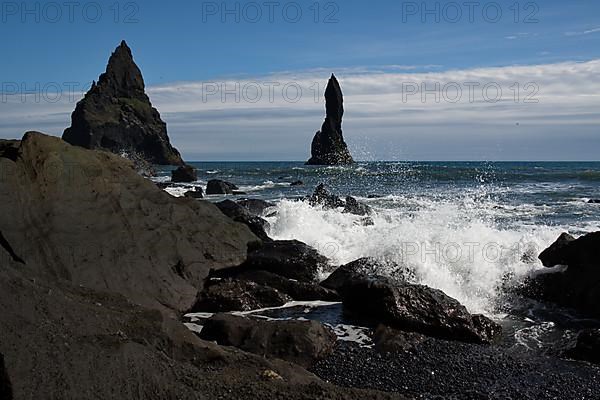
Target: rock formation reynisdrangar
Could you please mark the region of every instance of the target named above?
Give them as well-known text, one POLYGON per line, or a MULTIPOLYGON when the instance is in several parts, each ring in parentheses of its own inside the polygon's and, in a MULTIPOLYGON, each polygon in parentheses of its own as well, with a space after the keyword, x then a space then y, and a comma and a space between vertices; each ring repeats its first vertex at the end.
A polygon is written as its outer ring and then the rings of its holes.
POLYGON ((145 92, 145 86, 141 71, 135 63, 131 51, 126 42, 122 41, 119 47, 112 53, 105 72, 77 105, 72 115, 72 125, 63 133, 63 139, 71 144, 91 149, 105 149, 118 154, 125 154, 130 158, 140 158, 152 164, 167 165, 182 165, 183 161, 179 153, 170 143, 165 122, 163 122, 158 111, 154 108, 145 92))
POLYGON ((343 103, 343 95, 338 81, 332 73, 325 92, 326 108, 326 117, 321 129, 316 134, 313 140, 311 148, 311 157, 306 164, 310 165, 335 165, 352 164, 354 161, 348 149, 343 137, 341 125, 344 112, 343 103))

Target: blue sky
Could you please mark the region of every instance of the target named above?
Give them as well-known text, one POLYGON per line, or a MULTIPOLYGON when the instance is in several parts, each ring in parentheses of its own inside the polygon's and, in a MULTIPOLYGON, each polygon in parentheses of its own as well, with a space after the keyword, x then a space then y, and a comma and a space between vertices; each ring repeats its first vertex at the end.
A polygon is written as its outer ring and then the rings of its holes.
MULTIPOLYGON (((362 159, 596 159, 600 149, 599 104, 594 78, 600 53, 600 2, 592 0, 553 1, 492 1, 467 2, 323 1, 286 2, 120 1, 78 2, 71 10, 62 2, 3 2, 0 17, 2 63, 0 67, 4 92, 6 83, 16 83, 28 93, 51 83, 79 82, 82 88, 104 70, 109 54, 123 38, 127 40, 143 73, 152 100, 168 123, 171 139, 188 159, 301 160, 307 156, 310 140, 323 119, 323 103, 319 101, 288 102, 200 101, 203 82, 261 82, 274 79, 284 85, 290 82, 324 85, 330 72, 337 72, 346 96, 347 110, 344 133, 353 151, 362 159), (433 79, 443 85, 466 77, 485 80, 480 83, 500 82, 504 93, 500 102, 468 102, 461 106, 448 102, 399 102, 395 109, 378 108, 378 91, 383 87, 405 88, 398 82, 424 82, 433 79), (517 104, 506 99, 514 82, 522 86, 536 82, 539 104, 517 104), (187 106, 176 94, 186 92, 187 106)), ((66 126, 75 101, 15 101, 7 95, 0 104, 0 137, 14 137, 31 128, 59 135, 66 126)))

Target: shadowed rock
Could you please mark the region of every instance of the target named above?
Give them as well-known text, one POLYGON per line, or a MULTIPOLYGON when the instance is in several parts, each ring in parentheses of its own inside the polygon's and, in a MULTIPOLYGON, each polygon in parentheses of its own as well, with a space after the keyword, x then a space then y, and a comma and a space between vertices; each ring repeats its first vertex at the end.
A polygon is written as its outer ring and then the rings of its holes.
POLYGON ((228 182, 216 179, 210 180, 207 184, 206 194, 209 195, 230 194, 234 194, 234 191, 238 190, 238 188, 235 184, 228 182))
POLYGON ((197 174, 196 169, 189 165, 184 165, 179 167, 171 172, 172 178, 171 176, 171 181, 177 183, 189 183, 197 181, 197 174))
POLYGON ((237 347, 243 350, 269 358, 277 358, 292 362, 305 367, 309 367, 317 361, 326 357, 332 352, 336 341, 336 336, 329 328, 316 321, 265 321, 224 314, 218 314, 209 319, 200 333, 200 337, 205 340, 215 341, 220 345, 237 347))
POLYGON ((586 361, 598 364, 600 364, 600 329, 589 329, 581 332, 578 336, 575 346, 565 352, 563 355, 569 358, 586 361))
POLYGON ((560 268, 539 274, 530 279, 522 290, 524 294, 530 297, 556 303, 565 306, 575 308, 585 313, 596 316, 600 315, 598 307, 600 300, 600 270, 598 266, 600 262, 600 232, 593 232, 576 239, 565 232, 547 249, 538 256, 545 267, 566 266, 566 268, 560 268))
POLYGON ((12 390, 12 386, 8 376, 4 362, 4 356, 0 353, 0 399, 5 400, 12 400, 13 398, 12 390))
POLYGON ((306 164, 310 165, 334 165, 351 164, 354 162, 345 142, 342 133, 342 120, 344 112, 342 91, 336 77, 332 74, 327 86, 325 93, 326 107, 326 117, 321 129, 316 134, 312 142, 311 149, 311 157, 306 164))
POLYGON ((77 105, 71 117, 72 121, 71 127, 66 129, 62 138, 71 144, 91 149, 105 149, 118 154, 137 154, 150 163, 164 165, 182 165, 183 161, 178 151, 171 146, 167 133, 167 128, 156 109, 152 107, 149 99, 145 92, 145 86, 141 72, 134 61, 130 49, 124 40, 111 55, 105 72, 77 105))
POLYGON ((245 281, 221 280, 219 281, 209 282, 202 292, 200 292, 196 304, 192 307, 191 312, 219 312, 242 311, 248 311, 270 307, 276 307, 284 305, 292 299, 275 289, 252 282, 245 281))

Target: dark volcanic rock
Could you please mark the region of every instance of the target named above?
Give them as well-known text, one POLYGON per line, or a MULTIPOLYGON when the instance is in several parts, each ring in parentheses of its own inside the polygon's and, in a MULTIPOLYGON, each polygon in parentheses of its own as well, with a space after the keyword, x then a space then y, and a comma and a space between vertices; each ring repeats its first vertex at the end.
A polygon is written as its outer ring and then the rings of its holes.
POLYGON ((373 335, 373 341, 375 345, 375 349, 380 352, 387 353, 392 353, 408 351, 414 348, 419 344, 425 341, 427 338, 422 334, 411 332, 406 332, 394 329, 383 325, 379 325, 373 335))
POLYGON ((304 185, 304 182, 300 180, 298 180, 293 182, 289 185, 292 186, 300 186, 304 185))
POLYGON ((241 311, 249 311, 269 307, 276 307, 284 305, 291 300, 291 298, 275 289, 252 282, 248 281, 235 281, 227 279, 228 280, 210 281, 199 295, 196 304, 192 307, 191 312, 218 312, 241 311))
POLYGON ((591 199, 587 202, 590 204, 600 204, 600 199, 591 199))
POLYGON ((196 169, 191 166, 186 164, 179 167, 171 172, 171 181, 177 183, 189 183, 197 181, 197 174, 196 169))
POLYGON ((269 227, 269 223, 263 218, 251 215, 247 210, 247 209, 235 202, 230 200, 225 200, 215 204, 223 213, 235 221, 247 225, 254 234, 262 240, 266 242, 271 240, 266 233, 266 231, 269 227))
POLYGON ((197 186, 194 190, 188 191, 184 194, 184 197, 197 199, 201 199, 204 197, 202 188, 198 187, 197 186))
MULTIPOLYGON (((92 151, 71 145, 57 138, 29 131, 21 141, 16 162, 0 156, 0 170, 15 172, 0 176, 0 230, 14 252, 31 269, 42 275, 64 280, 95 290, 120 294, 138 304, 177 313, 191 308, 210 270, 239 265, 246 259, 248 245, 259 241, 247 228, 226 217, 211 203, 173 197, 136 173, 129 161, 105 151, 92 151)), ((0 259, 5 260, 5 250, 0 247, 0 259)))
POLYGON ((407 268, 392 262, 383 262, 369 257, 359 259, 339 267, 325 280, 321 283, 322 286, 333 290, 340 291, 345 287, 370 276, 380 275, 384 274, 391 277, 395 280, 401 281, 410 280, 414 280, 414 274, 407 268))
POLYGON ((321 129, 316 134, 312 142, 311 149, 311 157, 307 163, 309 165, 330 165, 351 164, 354 162, 345 142, 343 137, 341 125, 344 112, 342 91, 336 77, 332 74, 327 86, 325 93, 326 107, 326 117, 321 129))
POLYGON ((207 184, 206 195, 230 194, 234 194, 234 191, 238 189, 238 187, 231 183, 216 179, 214 180, 210 180, 207 184))
POLYGON ((319 205, 323 206, 325 208, 336 208, 345 206, 345 202, 335 195, 329 192, 329 191, 324 184, 319 184, 309 199, 309 202, 312 206, 319 205))
POLYGON ((250 270, 239 268, 230 268, 211 272, 210 277, 232 278, 243 281, 249 281, 276 289, 279 291, 288 295, 294 300, 301 301, 312 301, 316 300, 331 301, 339 301, 339 295, 334 291, 323 287, 315 283, 305 282, 301 282, 278 275, 270 272, 257 270, 250 270))
POLYGON ((339 289, 345 309, 361 319, 376 321, 404 330, 421 333, 432 336, 469 342, 488 343, 496 339, 501 331, 500 327, 490 320, 484 321, 485 317, 478 317, 474 322, 474 317, 456 300, 448 296, 441 291, 421 285, 417 285, 401 282, 378 276, 350 280, 349 284, 339 289))
POLYGON ((557 265, 568 265, 567 253, 566 248, 575 238, 567 233, 562 233, 559 237, 553 244, 542 252, 539 257, 545 267, 553 267, 557 265))
POLYGON ((0 157, 9 159, 16 162, 18 155, 18 150, 20 146, 20 140, 0 140, 0 157))
POLYGON ((565 306, 574 308, 591 315, 600 316, 598 305, 600 301, 600 257, 600 232, 588 234, 576 239, 569 235, 563 233, 556 242, 540 254, 539 258, 545 266, 550 267, 557 265, 567 266, 566 270, 552 271, 534 276, 525 286, 523 290, 526 296, 553 302, 565 306))
POLYGON ((5 400, 13 400, 12 386, 5 366, 4 360, 4 356, 0 353, 0 399, 5 400))
POLYGON ((578 335, 576 345, 564 353, 566 357, 579 360, 588 361, 593 363, 600 364, 600 329, 592 329, 583 331, 578 335))
POLYGON ((66 129, 62 138, 71 144, 91 149, 105 149, 117 154, 126 153, 139 154, 150 163, 165 165, 182 165, 183 161, 178 151, 170 145, 166 125, 161 119, 157 110, 153 108, 148 97, 145 93, 145 87, 141 72, 133 60, 132 53, 124 40, 111 56, 105 72, 77 105, 72 115, 72 126, 66 129))
POLYGON ((372 209, 367 205, 359 202, 354 198, 350 196, 346 196, 345 206, 343 212, 346 213, 350 213, 355 215, 364 216, 372 213, 372 209))
POLYGON ((248 211, 251 215, 258 216, 262 216, 265 212, 268 209, 276 205, 273 203, 258 199, 242 199, 237 201, 237 203, 248 211))
POLYGON ((329 266, 327 258, 321 255, 313 248, 301 242, 294 240, 287 241, 274 241, 266 242, 260 247, 248 253, 248 259, 238 268, 252 270, 262 270, 274 273, 281 276, 303 282, 316 282, 319 272, 329 266))
POLYGON ((243 350, 269 358, 279 358, 308 368, 317 361, 326 357, 332 352, 336 341, 336 335, 328 328, 317 321, 265 321, 224 314, 218 314, 207 320, 200 334, 202 339, 216 342, 221 345, 238 347, 243 350))

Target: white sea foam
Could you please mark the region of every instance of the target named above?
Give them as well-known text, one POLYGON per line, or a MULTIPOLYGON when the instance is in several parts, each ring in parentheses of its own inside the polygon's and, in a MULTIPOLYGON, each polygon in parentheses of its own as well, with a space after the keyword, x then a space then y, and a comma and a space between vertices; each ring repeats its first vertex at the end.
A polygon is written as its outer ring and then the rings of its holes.
POLYGON ((277 205, 278 213, 269 219, 270 227, 269 235, 276 239, 298 239, 314 247, 337 265, 346 263, 367 256, 395 262, 407 266, 414 272, 416 281, 441 290, 460 301, 472 312, 494 313, 494 306, 502 290, 501 285, 507 281, 520 281, 527 274, 542 267, 537 258, 537 254, 555 240, 565 228, 528 224, 502 226, 497 219, 510 220, 512 214, 535 213, 535 207, 523 206, 518 208, 502 207, 490 201, 477 201, 470 195, 450 199, 431 199, 413 196, 387 198, 382 202, 372 202, 377 211, 371 217, 375 225, 365 226, 361 221, 361 217, 311 206, 305 202, 283 200, 277 205))

